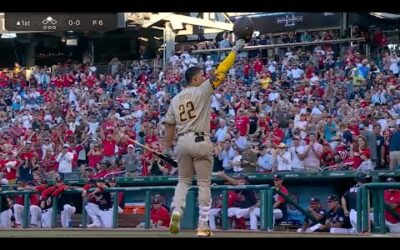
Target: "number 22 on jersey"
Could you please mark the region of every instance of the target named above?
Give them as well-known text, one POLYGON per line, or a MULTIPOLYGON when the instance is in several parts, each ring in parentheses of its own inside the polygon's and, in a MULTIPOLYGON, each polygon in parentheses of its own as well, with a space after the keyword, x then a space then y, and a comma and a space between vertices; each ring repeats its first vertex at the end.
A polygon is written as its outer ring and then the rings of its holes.
POLYGON ((196 118, 196 115, 194 111, 194 106, 193 102, 189 101, 184 104, 180 104, 178 108, 179 109, 179 113, 180 121, 183 122, 196 118))

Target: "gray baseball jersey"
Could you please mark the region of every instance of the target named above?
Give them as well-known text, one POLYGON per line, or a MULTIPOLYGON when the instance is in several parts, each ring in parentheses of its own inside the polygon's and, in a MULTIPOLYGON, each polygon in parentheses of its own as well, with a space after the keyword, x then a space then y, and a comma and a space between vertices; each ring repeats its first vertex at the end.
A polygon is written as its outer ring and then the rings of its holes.
POLYGON ((210 108, 211 96, 214 90, 208 79, 197 87, 188 87, 173 98, 170 106, 166 115, 165 121, 166 123, 176 125, 177 130, 177 134, 181 134, 189 132, 203 132, 209 135, 210 133, 210 108))

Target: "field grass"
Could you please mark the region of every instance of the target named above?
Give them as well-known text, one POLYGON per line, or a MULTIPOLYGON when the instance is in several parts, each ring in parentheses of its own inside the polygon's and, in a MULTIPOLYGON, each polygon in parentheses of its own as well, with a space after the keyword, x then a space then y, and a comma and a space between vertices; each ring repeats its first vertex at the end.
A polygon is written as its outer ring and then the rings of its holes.
MULTIPOLYGON (((182 230, 179 234, 175 235, 170 234, 167 230, 144 230, 124 228, 122 229, 115 229, 111 230, 101 229, 68 229, 70 230, 60 229, 49 230, 41 229, 24 229, 0 230, 0 238, 13 238, 24 237, 29 238, 54 237, 58 238, 93 237, 104 237, 111 238, 116 237, 133 238, 138 237, 153 238, 157 237, 168 238, 181 238, 196 237, 194 230, 182 230)), ((327 233, 304 234, 291 232, 253 232, 242 230, 233 230, 227 231, 215 230, 213 237, 220 238, 229 238, 233 237, 238 238, 254 237, 275 238, 293 237, 300 238, 331 238, 338 237, 342 238, 355 237, 372 238, 381 237, 400 237, 400 235, 392 234, 345 235, 334 235, 327 233)))

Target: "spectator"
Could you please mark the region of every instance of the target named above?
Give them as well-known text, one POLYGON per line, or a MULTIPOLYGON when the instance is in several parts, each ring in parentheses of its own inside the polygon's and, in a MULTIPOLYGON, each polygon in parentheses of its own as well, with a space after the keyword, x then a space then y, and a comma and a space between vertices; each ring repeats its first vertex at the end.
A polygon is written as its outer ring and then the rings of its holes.
POLYGON ((280 143, 277 147, 274 158, 275 158, 276 164, 276 171, 280 172, 285 171, 291 171, 292 169, 292 161, 290 152, 286 151, 286 146, 284 143, 280 143))
POLYGON ((62 152, 59 153, 56 159, 59 165, 58 168, 58 172, 61 173, 65 174, 66 173, 71 173, 72 171, 72 165, 73 155, 72 153, 67 151, 69 146, 68 144, 64 144, 63 147, 62 152))
POLYGON ((305 152, 306 156, 304 160, 304 164, 305 170, 311 172, 315 172, 320 170, 320 158, 323 151, 323 146, 316 141, 316 137, 315 133, 310 133, 309 139, 310 141, 305 152))
POLYGON ((391 136, 389 140, 389 150, 390 164, 390 168, 391 170, 395 170, 400 164, 400 124, 399 124, 397 129, 391 136))
POLYGON ((274 150, 270 141, 267 141, 266 146, 262 145, 261 144, 259 148, 260 150, 260 155, 256 163, 258 173, 270 173, 273 171, 274 157, 274 150))

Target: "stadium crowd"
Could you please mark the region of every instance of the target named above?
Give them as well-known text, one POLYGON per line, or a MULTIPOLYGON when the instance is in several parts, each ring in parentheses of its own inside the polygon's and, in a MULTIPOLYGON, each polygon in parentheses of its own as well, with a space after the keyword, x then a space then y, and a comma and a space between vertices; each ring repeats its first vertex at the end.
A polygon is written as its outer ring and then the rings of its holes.
MULTIPOLYGON (((398 127, 400 123, 399 58, 396 53, 383 49, 380 58, 369 58, 350 46, 342 56, 329 45, 311 47, 279 49, 277 57, 262 57, 264 51, 254 56, 241 55, 225 82, 212 96, 210 128, 215 145, 214 170, 228 173, 239 172, 261 172, 342 170, 346 169, 368 171, 373 169, 396 168, 400 159, 400 144, 398 127)), ((77 66, 59 65, 51 72, 46 68, 36 67, 27 78, 18 64, 13 72, 3 71, 0 76, 0 133, 2 182, 13 183, 18 179, 31 181, 35 174, 47 178, 54 178, 59 173, 66 174, 80 171, 82 177, 103 177, 110 173, 124 172, 128 176, 168 175, 176 174, 176 169, 135 145, 133 139, 159 151, 164 131, 162 122, 171 98, 185 86, 183 74, 187 68, 196 65, 204 69, 204 73, 208 78, 217 65, 219 59, 213 60, 211 55, 197 56, 186 51, 171 57, 165 70, 148 60, 135 61, 128 69, 121 70, 121 63, 115 58, 110 62, 111 74, 97 74, 96 69, 85 64, 77 66)), ((230 46, 228 40, 222 40, 219 47, 230 46)))
MULTIPOLYGON (((367 57, 355 47, 348 47, 342 55, 333 45, 279 48, 272 52, 267 50, 243 52, 230 72, 225 83, 214 92, 210 109, 212 120, 210 126, 214 148, 214 172, 233 185, 247 184, 248 178, 240 173, 274 173, 274 186, 288 194, 282 183, 282 172, 311 172, 345 170, 367 172, 376 169, 395 169, 400 163, 400 113, 399 56, 385 47, 384 37, 378 39, 379 56, 373 58, 367 57), (236 180, 228 176, 233 173, 239 174, 236 180)), ((86 208, 92 221, 89 227, 111 227, 111 196, 101 196, 105 178, 110 175, 123 175, 129 177, 159 175, 177 175, 177 170, 148 151, 136 145, 135 140, 160 152, 164 131, 163 120, 172 97, 185 88, 184 75, 187 68, 197 66, 203 68, 205 76, 210 77, 224 53, 194 54, 188 49, 171 57, 166 67, 162 68, 161 59, 134 61, 130 67, 124 68, 117 58, 110 60, 110 74, 100 74, 96 67, 87 65, 58 65, 52 70, 45 67, 37 67, 29 74, 17 64, 12 72, 5 70, 0 73, 0 154, 1 184, 15 184, 22 189, 28 187, 40 192, 45 199, 31 201, 30 214, 35 215, 39 206, 45 215, 32 216, 31 225, 50 227, 51 196, 57 196, 69 187, 62 182, 72 174, 78 173, 79 177, 92 180, 83 189, 83 194, 90 199, 86 208), (106 208, 97 209, 98 201, 92 195, 104 197, 106 208), (55 179, 55 187, 48 187, 44 179, 55 179), (86 192, 91 188, 97 188, 92 194, 86 192)), ((257 229, 257 219, 261 214, 255 193, 247 192, 243 197, 230 193, 228 213, 238 228, 244 228, 244 216, 250 217, 250 229, 257 229)), ((311 198, 309 212, 317 216, 322 224, 328 219, 330 224, 342 227, 340 219, 348 209, 338 211, 339 198, 332 194, 328 197, 330 213, 325 217, 317 199, 311 198)), ((331 40, 337 37, 334 32, 328 31, 320 34, 285 35, 272 42, 264 36, 252 40, 249 45, 331 40)), ((169 224, 168 209, 164 209, 165 202, 155 198, 153 202, 152 223, 161 228, 169 224)), ((76 209, 72 200, 60 198, 59 206, 62 211, 62 226, 67 228, 76 209)), ((274 205, 274 221, 285 217, 285 199, 278 195, 274 205)), ((21 224, 23 201, 21 197, 12 205, 16 224, 21 224)), ((329 230, 330 226, 306 222, 299 231, 329 230)), ((228 33, 218 44, 207 44, 208 48, 227 48, 231 46, 228 33)), ((215 217, 220 211, 220 204, 214 207, 210 217, 211 227, 215 228, 215 217)), ((116 184, 116 179, 111 179, 110 183, 116 184)))

